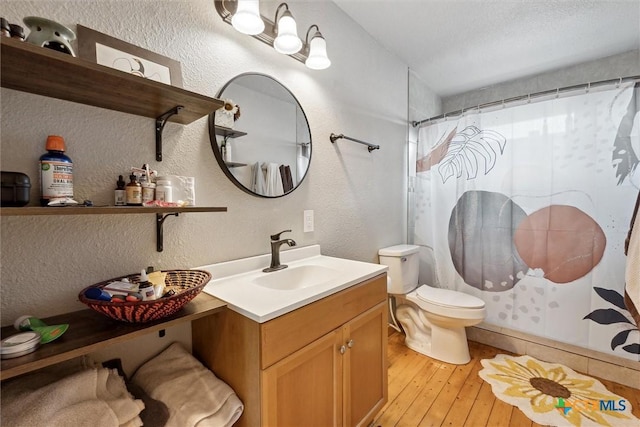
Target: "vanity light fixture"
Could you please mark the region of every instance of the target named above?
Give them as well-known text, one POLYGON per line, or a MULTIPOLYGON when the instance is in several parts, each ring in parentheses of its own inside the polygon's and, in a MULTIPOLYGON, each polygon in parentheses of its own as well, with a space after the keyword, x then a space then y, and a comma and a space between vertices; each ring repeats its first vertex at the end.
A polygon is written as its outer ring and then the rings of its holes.
POLYGON ((310 26, 307 32, 305 40, 305 44, 309 46, 308 58, 306 59, 305 64, 309 69, 321 70, 327 68, 332 64, 327 55, 326 46, 326 42, 319 30, 318 26, 314 24, 315 25, 310 26), (316 31, 309 42, 309 34, 314 26, 316 31))
POLYGON ((259 0, 237 0, 236 10, 231 21, 234 28, 243 34, 254 35, 262 33, 265 29, 265 25, 259 12, 259 0))
POLYGON ((305 64, 308 68, 320 70, 328 68, 331 64, 326 52, 326 42, 317 25, 312 25, 307 32, 305 43, 297 36, 297 25, 286 3, 281 3, 276 10, 274 23, 259 13, 259 0, 214 0, 215 9, 224 22, 233 26, 239 31, 249 35, 273 47, 277 51, 285 54, 305 64), (314 27, 316 31, 309 40, 310 33, 314 27), (249 19, 254 24, 246 24, 244 20, 249 19), (284 12, 279 12, 284 8, 284 12), (237 20, 240 24, 236 25, 237 20))
POLYGON ((302 42, 298 36, 297 31, 297 24, 290 11, 287 3, 281 3, 277 8, 274 21, 276 24, 276 32, 277 36, 274 41, 273 46, 275 50, 281 53, 289 55, 299 52, 302 47, 302 42), (285 10, 278 20, 278 13, 284 5, 285 10))

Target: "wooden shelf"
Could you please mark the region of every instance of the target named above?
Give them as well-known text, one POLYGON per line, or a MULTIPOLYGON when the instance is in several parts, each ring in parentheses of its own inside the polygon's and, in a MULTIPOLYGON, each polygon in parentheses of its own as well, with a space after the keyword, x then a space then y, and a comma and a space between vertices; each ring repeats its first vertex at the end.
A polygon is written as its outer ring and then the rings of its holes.
POLYGON ((248 135, 246 134, 248 133, 221 126, 216 126, 214 127, 215 131, 215 135, 223 136, 225 139, 230 138, 236 138, 244 136, 248 135))
MULTIPOLYGON (((123 342, 182 323, 187 322, 218 312, 225 307, 225 303, 207 294, 201 293, 184 307, 184 308, 174 315, 159 321, 138 325, 115 321, 101 314, 89 309, 42 319, 47 325, 69 324, 69 328, 66 333, 56 340, 50 343, 41 345, 35 352, 12 359, 5 359, 0 362, 0 380, 4 380, 99 350, 116 343, 123 342)), ((6 326, 1 329, 2 339, 18 333, 13 326, 6 326)))
POLYGON ((227 212, 227 207, 199 207, 195 206, 179 207, 168 207, 164 208, 156 207, 128 206, 106 206, 102 207, 96 206, 91 207, 81 206, 51 207, 26 206, 24 207, 4 207, 0 208, 0 216, 24 216, 47 215, 101 215, 106 214, 110 215, 115 214, 146 214, 150 213, 163 214, 206 212, 227 212))
POLYGON ((225 164, 228 168, 232 168, 239 167, 247 166, 247 164, 246 163, 232 162, 225 162, 225 164))
POLYGON ((1 66, 0 77, 2 87, 104 108, 150 118, 157 118, 179 105, 183 107, 178 114, 172 115, 167 121, 184 124, 188 124, 205 116, 224 105, 221 100, 209 97, 155 81, 139 77, 49 49, 3 37, 1 41, 1 66))

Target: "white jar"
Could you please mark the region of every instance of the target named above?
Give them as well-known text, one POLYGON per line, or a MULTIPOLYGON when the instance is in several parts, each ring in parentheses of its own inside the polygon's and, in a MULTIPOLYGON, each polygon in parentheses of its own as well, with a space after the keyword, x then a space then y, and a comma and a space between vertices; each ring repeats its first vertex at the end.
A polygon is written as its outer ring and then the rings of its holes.
POLYGON ((167 202, 173 202, 173 188, 171 185, 171 181, 158 179, 156 182, 155 196, 156 200, 167 202))
POLYGON ((142 203, 149 202, 157 199, 155 197, 156 184, 148 182, 144 181, 146 182, 141 183, 142 187, 142 203))

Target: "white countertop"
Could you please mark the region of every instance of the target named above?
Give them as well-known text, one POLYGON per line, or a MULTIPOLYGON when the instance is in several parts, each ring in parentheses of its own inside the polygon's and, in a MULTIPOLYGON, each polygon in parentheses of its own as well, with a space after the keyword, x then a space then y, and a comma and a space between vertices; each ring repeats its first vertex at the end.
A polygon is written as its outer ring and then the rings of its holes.
POLYGON ((287 269, 265 274, 262 269, 269 266, 271 258, 270 254, 197 267, 197 269, 209 271, 212 275, 212 279, 202 291, 227 303, 229 308, 257 322, 262 323, 335 293, 387 271, 388 267, 383 265, 325 256, 321 254, 319 245, 310 246, 282 251, 280 255, 281 263, 288 265, 287 269), (304 270, 306 272, 321 272, 310 278, 312 285, 300 288, 295 288, 296 283, 288 283, 295 274, 304 270), (257 284, 265 281, 279 284, 282 279, 283 289, 275 289, 257 284))

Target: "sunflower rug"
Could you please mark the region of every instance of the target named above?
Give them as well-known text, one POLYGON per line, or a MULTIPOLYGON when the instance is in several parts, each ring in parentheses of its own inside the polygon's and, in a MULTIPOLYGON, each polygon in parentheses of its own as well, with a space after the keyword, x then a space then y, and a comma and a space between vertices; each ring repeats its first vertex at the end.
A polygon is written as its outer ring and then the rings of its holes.
POLYGON ((495 358, 481 360, 483 368, 479 373, 480 377, 491 385, 494 395, 499 399, 518 408, 530 419, 538 424, 554 426, 631 426, 636 427, 640 426, 640 420, 631 413, 631 404, 625 398, 609 392, 602 383, 595 379, 578 373, 563 365, 539 361, 529 356, 513 356, 498 354, 495 358))

